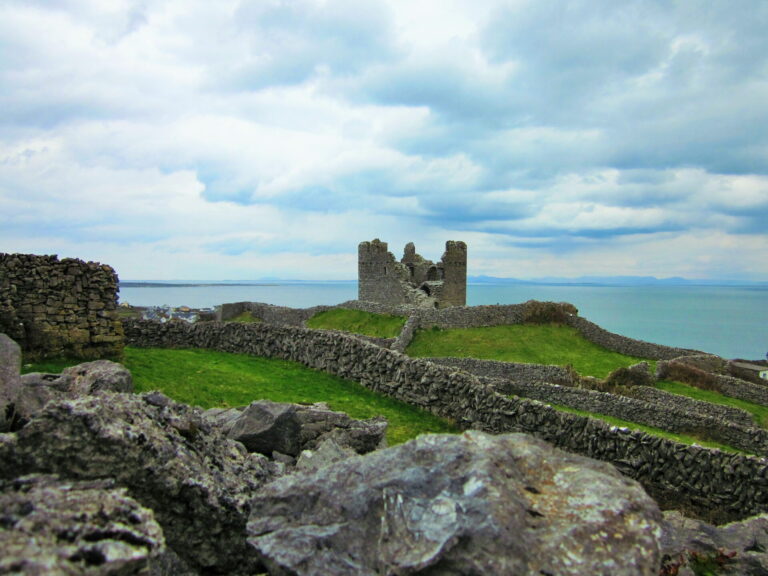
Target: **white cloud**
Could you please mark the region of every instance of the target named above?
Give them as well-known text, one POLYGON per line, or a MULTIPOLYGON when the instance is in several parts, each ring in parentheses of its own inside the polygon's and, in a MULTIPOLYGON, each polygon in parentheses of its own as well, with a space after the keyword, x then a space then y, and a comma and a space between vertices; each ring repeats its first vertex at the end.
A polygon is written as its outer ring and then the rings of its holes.
POLYGON ((396 248, 412 239, 427 257, 439 257, 447 238, 470 242, 470 272, 520 276, 604 274, 706 275, 768 279, 765 219, 768 215, 768 87, 763 78, 768 59, 768 7, 712 1, 705 9, 632 2, 479 1, 274 0, 256 3, 165 0, 157 2, 70 0, 59 2, 9 0, 0 7, 0 249, 63 253, 110 262, 133 277, 190 277, 186 270, 196 265, 206 277, 279 276, 305 257, 307 276, 353 278, 357 242, 379 236, 396 248))

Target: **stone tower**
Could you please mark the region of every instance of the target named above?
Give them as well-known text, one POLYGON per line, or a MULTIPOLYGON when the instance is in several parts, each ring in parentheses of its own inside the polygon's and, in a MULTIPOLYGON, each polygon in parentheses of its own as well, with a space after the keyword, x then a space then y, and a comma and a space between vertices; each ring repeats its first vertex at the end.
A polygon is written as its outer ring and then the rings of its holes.
POLYGON ((428 307, 466 306, 466 282, 467 248, 464 242, 450 241, 446 243, 446 250, 441 261, 436 264, 417 254, 413 243, 408 243, 405 248, 403 257, 399 263, 388 250, 388 244, 377 239, 360 243, 358 249, 359 300, 395 305, 407 304, 428 307))

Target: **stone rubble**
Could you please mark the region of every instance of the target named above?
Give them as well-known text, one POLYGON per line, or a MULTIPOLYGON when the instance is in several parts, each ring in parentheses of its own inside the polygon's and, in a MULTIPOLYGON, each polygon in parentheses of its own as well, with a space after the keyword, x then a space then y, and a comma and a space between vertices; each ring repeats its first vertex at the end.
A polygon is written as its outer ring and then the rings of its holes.
POLYGON ((165 543, 162 529, 156 521, 152 511, 142 506, 129 496, 124 488, 116 488, 110 480, 83 482, 62 481, 52 476, 26 476, 10 481, 0 481, 0 574, 111 574, 118 575, 147 574, 152 563, 165 552, 165 543))

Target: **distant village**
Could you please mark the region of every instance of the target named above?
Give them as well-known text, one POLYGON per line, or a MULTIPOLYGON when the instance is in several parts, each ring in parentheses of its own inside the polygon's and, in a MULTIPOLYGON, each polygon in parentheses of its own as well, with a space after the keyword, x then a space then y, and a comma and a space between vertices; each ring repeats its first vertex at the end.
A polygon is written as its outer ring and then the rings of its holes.
POLYGON ((146 320, 151 320, 163 323, 170 321, 181 321, 192 323, 202 320, 212 320, 215 316, 215 309, 211 308, 193 309, 187 306, 181 306, 177 307, 165 306, 135 307, 126 302, 120 304, 120 308, 124 310, 130 310, 134 312, 136 317, 146 320))

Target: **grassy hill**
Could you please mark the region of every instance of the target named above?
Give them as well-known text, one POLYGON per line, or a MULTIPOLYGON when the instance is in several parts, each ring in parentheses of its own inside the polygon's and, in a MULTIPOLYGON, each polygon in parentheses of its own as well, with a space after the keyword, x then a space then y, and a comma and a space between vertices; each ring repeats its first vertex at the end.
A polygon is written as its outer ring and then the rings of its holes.
POLYGON ((520 324, 449 330, 434 329, 418 331, 406 351, 412 357, 468 357, 500 361, 571 366, 581 375, 603 378, 617 368, 634 364, 646 359, 623 355, 610 351, 586 340, 573 327, 555 324, 520 324))

